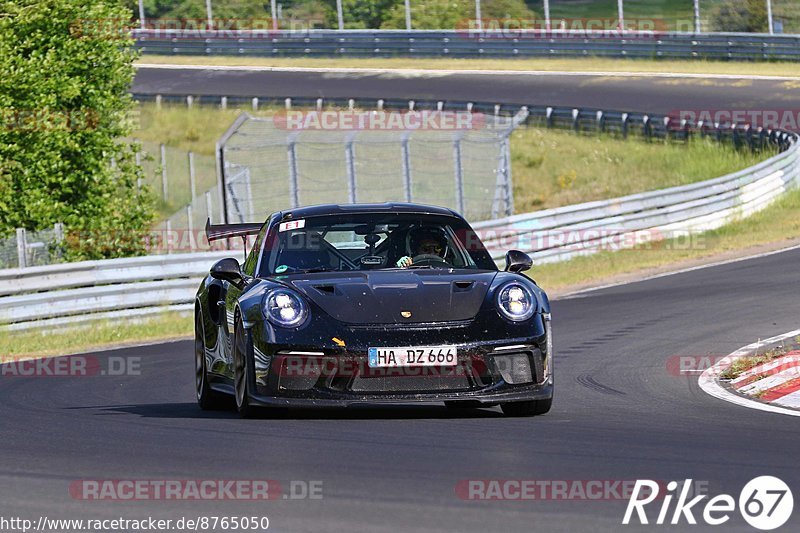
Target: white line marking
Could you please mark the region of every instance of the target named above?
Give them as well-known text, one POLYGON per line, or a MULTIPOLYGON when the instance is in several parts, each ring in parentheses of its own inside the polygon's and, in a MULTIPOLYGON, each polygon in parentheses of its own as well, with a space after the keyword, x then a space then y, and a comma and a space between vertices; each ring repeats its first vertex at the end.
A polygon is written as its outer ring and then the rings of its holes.
POLYGON ((800 409, 800 391, 796 391, 778 399, 772 402, 774 403, 788 407, 794 407, 800 409))
POLYGON ((800 329, 798 329, 757 342, 743 347, 730 354, 705 371, 699 378, 698 383, 701 389, 708 394, 716 398, 748 408, 792 416, 800 416, 800 411, 787 409, 751 400, 734 394, 724 389, 715 378, 723 372, 734 358, 746 355, 757 349, 800 334, 800 329))
POLYGON ((558 297, 552 298, 552 300, 561 300, 573 298, 578 298, 588 293, 614 287, 636 283, 675 275, 739 262, 751 260, 800 249, 800 245, 796 245, 786 248, 764 252, 753 255, 724 260, 667 272, 656 274, 642 278, 612 283, 589 288, 567 293, 558 297))
POLYGON ((307 72, 357 74, 400 74, 412 76, 437 76, 462 74, 479 75, 564 76, 587 77, 619 77, 624 78, 639 77, 711 79, 750 80, 777 81, 799 81, 800 77, 794 76, 753 75, 741 74, 715 74, 693 73, 616 71, 560 71, 538 70, 497 70, 451 69, 368 68, 351 67, 347 68, 331 67, 287 67, 253 66, 198 65, 158 64, 140 63, 135 65, 136 68, 175 70, 247 71, 258 72, 307 72))

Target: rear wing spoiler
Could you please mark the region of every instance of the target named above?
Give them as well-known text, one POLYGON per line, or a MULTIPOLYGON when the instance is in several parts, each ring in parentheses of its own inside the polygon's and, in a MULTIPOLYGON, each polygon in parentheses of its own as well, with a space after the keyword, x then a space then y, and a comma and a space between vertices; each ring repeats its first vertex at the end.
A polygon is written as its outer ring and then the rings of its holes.
POLYGON ((249 235, 258 234, 264 223, 250 223, 228 224, 211 224, 210 218, 206 221, 205 230, 209 242, 235 237, 240 237, 245 238, 249 235))

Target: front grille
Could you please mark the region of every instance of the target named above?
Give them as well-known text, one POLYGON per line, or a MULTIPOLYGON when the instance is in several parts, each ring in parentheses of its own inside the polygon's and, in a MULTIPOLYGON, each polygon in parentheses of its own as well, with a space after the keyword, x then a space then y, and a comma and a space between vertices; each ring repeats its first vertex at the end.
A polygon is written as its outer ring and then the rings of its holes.
POLYGON ((537 348, 530 351, 526 351, 507 353, 494 356, 494 364, 496 369, 506 383, 511 384, 539 383, 543 381, 544 377, 543 358, 541 353, 537 348))
POLYGON ((463 376, 459 378, 453 377, 402 376, 384 377, 358 377, 354 379, 349 390, 356 392, 378 393, 383 392, 426 392, 467 390, 471 388, 468 379, 463 376))
POLYGON ((352 392, 367 393, 433 392, 444 391, 462 391, 479 389, 491 384, 493 381, 482 358, 461 359, 455 367, 424 367, 384 368, 368 369, 354 377, 347 388, 352 392))

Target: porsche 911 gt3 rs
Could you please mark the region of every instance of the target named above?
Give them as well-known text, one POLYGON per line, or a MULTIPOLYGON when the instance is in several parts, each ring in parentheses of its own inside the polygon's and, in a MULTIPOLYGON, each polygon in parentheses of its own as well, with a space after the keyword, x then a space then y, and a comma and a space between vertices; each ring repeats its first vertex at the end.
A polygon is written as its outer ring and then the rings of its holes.
POLYGON ((195 360, 197 400, 202 409, 218 408, 232 396, 241 415, 248 418, 264 407, 329 407, 362 404, 400 404, 440 401, 451 407, 500 405, 506 415, 525 416, 549 412, 553 395, 553 375, 549 301, 544 291, 522 272, 532 267, 528 254, 513 250, 507 253, 505 271, 501 271, 466 220, 450 209, 413 204, 390 203, 310 206, 274 213, 262 224, 206 224, 209 241, 255 235, 253 246, 241 265, 234 257, 218 260, 198 289, 195 306, 195 360))

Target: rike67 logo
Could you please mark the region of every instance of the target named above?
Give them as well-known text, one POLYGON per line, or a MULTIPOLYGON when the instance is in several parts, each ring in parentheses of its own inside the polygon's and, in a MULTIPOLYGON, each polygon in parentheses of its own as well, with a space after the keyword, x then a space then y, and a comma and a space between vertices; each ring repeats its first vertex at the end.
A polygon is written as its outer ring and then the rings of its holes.
POLYGON ((676 525, 684 522, 693 525, 698 523, 695 513, 708 525, 722 525, 729 521, 731 516, 737 509, 748 524, 760 530, 773 530, 785 524, 791 516, 793 509, 793 495, 788 485, 778 478, 771 476, 760 476, 749 481, 740 492, 737 503, 733 496, 726 494, 717 495, 703 502, 709 496, 705 493, 689 499, 692 480, 688 479, 682 485, 673 480, 667 484, 665 493, 660 493, 661 485, 653 480, 637 480, 627 506, 622 524, 649 524, 652 516, 648 517, 645 507, 657 500, 661 503, 655 523, 659 525, 667 524, 676 525), (673 508, 672 501, 676 500, 673 508))

